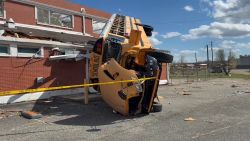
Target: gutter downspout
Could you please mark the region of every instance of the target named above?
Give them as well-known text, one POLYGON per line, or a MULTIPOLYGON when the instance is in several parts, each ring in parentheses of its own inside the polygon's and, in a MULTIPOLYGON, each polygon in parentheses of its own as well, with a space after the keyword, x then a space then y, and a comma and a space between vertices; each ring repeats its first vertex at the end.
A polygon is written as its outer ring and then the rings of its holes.
MULTIPOLYGON (((82 28, 83 32, 84 36, 86 33, 86 27, 85 23, 86 25, 85 16, 82 16, 83 20, 82 18, 82 25, 83 27, 82 26, 83 30, 82 28)), ((83 13, 87 13, 86 12, 84 8, 81 8, 81 12, 83 13)))

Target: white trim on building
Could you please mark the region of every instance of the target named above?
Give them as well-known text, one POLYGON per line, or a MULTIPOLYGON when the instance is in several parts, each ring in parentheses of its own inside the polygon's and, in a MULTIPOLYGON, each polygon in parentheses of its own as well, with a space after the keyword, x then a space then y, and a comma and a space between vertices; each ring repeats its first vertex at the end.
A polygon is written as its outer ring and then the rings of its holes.
POLYGON ((31 101, 41 99, 47 99, 54 96, 71 95, 83 93, 84 92, 84 88, 75 88, 77 89, 60 90, 53 91, 41 92, 32 93, 17 95, 4 96, 0 96, 0 104, 7 104, 20 102, 31 101))
MULTIPOLYGON (((89 34, 85 34, 81 32, 71 31, 70 30, 58 29, 51 27, 47 27, 36 25, 32 25, 17 23, 15 23, 15 26, 21 28, 27 28, 37 30, 46 31, 58 33, 65 34, 78 35, 90 37, 94 37, 90 35, 89 34)), ((3 21, 0 21, 0 25, 3 25, 7 22, 3 21)))
POLYGON ((10 37, 0 36, 1 37, 0 40, 1 44, 13 44, 11 43, 19 44, 28 44, 32 46, 38 45, 43 46, 50 47, 54 48, 52 47, 68 48, 72 47, 73 48, 79 48, 92 49, 92 47, 90 46, 84 45, 86 46, 82 45, 78 45, 67 43, 65 43, 54 41, 41 40, 35 39, 28 39, 20 38, 10 37))

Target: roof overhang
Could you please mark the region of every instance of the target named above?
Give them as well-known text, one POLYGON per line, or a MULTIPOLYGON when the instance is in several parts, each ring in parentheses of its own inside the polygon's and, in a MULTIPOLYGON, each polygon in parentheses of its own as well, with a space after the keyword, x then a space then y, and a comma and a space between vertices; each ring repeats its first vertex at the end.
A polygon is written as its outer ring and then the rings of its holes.
MULTIPOLYGON (((41 37, 50 38, 51 40, 55 40, 55 42, 63 44, 72 44, 72 45, 76 44, 80 44, 85 46, 90 42, 92 41, 93 42, 97 40, 96 38, 87 34, 84 34, 80 32, 70 31, 68 30, 58 29, 47 27, 32 25, 22 24, 18 23, 14 23, 15 27, 16 28, 10 28, 6 26, 6 22, 4 21, 0 21, 0 29, 13 32, 19 33, 23 33, 30 36, 35 37, 41 37)), ((47 42, 52 42, 54 41, 46 40, 39 41, 39 39, 31 39, 34 40, 38 40, 34 42, 44 42, 49 43, 47 42)), ((14 39, 19 41, 20 39, 16 38, 18 39, 14 39)), ((21 39, 21 40, 25 40, 26 38, 25 39, 21 39)), ((5 38, 8 39, 10 38, 5 38)))
POLYGON ((80 44, 78 45, 69 43, 65 43, 54 41, 41 40, 33 39, 20 38, 10 37, 0 36, 0 42, 4 44, 10 44, 14 42, 15 44, 28 45, 26 44, 33 46, 40 46, 49 47, 56 48, 54 47, 67 48, 76 48, 87 49, 91 50, 92 48, 92 46, 90 45, 80 45, 80 44))

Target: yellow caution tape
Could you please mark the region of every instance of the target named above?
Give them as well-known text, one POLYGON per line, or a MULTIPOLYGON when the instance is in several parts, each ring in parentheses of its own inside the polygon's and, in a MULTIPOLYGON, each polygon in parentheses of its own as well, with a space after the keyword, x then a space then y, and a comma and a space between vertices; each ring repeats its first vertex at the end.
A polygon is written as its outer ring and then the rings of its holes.
POLYGON ((32 93, 39 92, 52 91, 57 90, 70 89, 74 88, 87 87, 99 85, 107 85, 119 83, 122 83, 135 82, 149 80, 156 79, 156 77, 151 77, 149 78, 144 78, 133 80, 124 80, 120 81, 104 82, 100 83, 84 84, 77 85, 65 86, 54 87, 46 88, 29 89, 23 90, 16 90, 10 91, 0 92, 0 96, 17 95, 27 93, 32 93))

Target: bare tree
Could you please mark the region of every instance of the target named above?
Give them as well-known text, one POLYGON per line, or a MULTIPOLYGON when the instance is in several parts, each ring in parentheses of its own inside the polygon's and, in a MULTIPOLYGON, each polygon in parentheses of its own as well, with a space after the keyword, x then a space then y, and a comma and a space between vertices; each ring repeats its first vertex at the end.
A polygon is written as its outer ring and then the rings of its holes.
POLYGON ((231 50, 230 49, 228 56, 228 65, 229 71, 232 69, 236 68, 237 64, 237 61, 235 53, 231 50))
POLYGON ((224 49, 219 49, 216 53, 216 61, 220 64, 225 66, 226 64, 225 58, 225 54, 224 49))
POLYGON ((181 54, 180 59, 180 63, 182 66, 185 62, 185 58, 184 54, 181 54))
POLYGON ((185 70, 185 58, 184 54, 181 54, 180 59, 181 71, 183 76, 184 76, 185 70))

